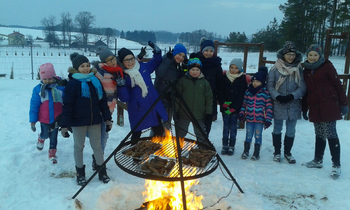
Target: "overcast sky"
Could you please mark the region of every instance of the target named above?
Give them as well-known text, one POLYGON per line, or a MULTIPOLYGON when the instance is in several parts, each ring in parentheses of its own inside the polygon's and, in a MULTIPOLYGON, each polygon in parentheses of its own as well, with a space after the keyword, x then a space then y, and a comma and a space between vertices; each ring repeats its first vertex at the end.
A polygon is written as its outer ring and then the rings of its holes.
POLYGON ((31 1, 23 0, 0 0, 0 24, 8 25, 41 26, 40 20, 53 14, 56 18, 56 24, 60 23, 61 13, 65 12, 69 12, 74 19, 77 14, 82 11, 88 11, 97 18, 93 27, 109 27, 124 31, 133 30, 164 30, 172 32, 190 32, 196 30, 203 29, 224 36, 228 36, 230 32, 245 32, 248 36, 267 26, 275 16, 279 23, 283 18, 283 14, 279 9, 279 5, 287 2, 287 0, 186 0, 118 0, 114 1, 102 0, 35 0, 31 1))

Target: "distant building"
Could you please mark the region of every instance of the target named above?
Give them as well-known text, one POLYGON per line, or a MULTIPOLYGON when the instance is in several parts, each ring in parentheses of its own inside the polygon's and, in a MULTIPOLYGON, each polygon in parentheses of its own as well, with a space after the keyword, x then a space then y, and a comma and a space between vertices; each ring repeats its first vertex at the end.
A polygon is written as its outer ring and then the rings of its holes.
POLYGON ((14 31, 14 32, 8 35, 8 44, 11 45, 22 45, 22 46, 26 44, 25 37, 26 36, 22 34, 17 31, 14 31))

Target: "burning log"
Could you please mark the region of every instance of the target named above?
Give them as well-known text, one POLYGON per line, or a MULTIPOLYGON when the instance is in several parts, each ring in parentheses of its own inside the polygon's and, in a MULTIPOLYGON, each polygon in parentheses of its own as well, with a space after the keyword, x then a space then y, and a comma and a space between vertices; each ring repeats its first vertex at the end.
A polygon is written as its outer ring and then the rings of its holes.
POLYGON ((174 209, 170 206, 171 201, 175 199, 173 196, 167 196, 169 197, 159 198, 157 199, 152 201, 148 201, 143 203, 140 208, 134 210, 146 210, 150 207, 153 207, 153 209, 158 210, 170 210, 174 209))

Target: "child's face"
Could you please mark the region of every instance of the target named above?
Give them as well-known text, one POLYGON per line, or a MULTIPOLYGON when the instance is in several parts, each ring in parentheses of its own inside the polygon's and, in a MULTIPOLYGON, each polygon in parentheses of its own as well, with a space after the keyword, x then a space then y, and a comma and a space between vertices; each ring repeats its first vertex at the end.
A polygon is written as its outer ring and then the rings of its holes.
POLYGON ((199 68, 198 67, 194 67, 190 69, 189 72, 190 76, 194 78, 198 78, 201 72, 199 68))
POLYGON ((229 70, 231 74, 237 74, 241 71, 240 70, 236 65, 232 64, 231 66, 230 64, 229 70))
POLYGON ((86 63, 82 63, 78 68, 78 71, 83 74, 89 74, 90 72, 90 63, 84 62, 86 63))
POLYGON ((313 63, 318 61, 320 57, 320 55, 315 51, 310 51, 307 55, 307 59, 309 63, 313 63))
POLYGON ((296 53, 292 52, 288 52, 290 53, 287 53, 283 56, 285 61, 288 63, 292 63, 294 60, 296 56, 296 53))
POLYGON ((262 83, 258 80, 253 80, 252 84, 254 88, 261 86, 262 86, 262 83))
POLYGON ((174 60, 179 64, 183 62, 185 57, 185 54, 183 53, 178 53, 178 54, 174 56, 174 60))
POLYGON ((123 65, 126 67, 124 68, 131 69, 135 66, 135 57, 131 54, 129 55, 128 55, 124 58, 123 63, 123 65))
POLYGON ((55 80, 52 78, 44 78, 46 79, 42 79, 42 82, 45 84, 50 84, 54 83, 55 80))
POLYGON ((117 61, 116 57, 112 55, 113 56, 109 56, 105 61, 105 64, 108 66, 113 67, 117 67, 117 61))
POLYGON ((206 58, 210 58, 213 57, 214 53, 215 52, 211 49, 207 49, 203 52, 203 56, 206 58))

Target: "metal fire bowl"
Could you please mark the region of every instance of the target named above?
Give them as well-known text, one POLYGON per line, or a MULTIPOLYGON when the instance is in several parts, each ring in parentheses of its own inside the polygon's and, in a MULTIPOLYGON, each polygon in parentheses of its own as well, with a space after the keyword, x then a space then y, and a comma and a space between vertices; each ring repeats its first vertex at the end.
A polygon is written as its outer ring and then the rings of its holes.
MULTIPOLYGON (((181 181, 179 167, 178 158, 176 159, 176 163, 169 175, 163 176, 158 176, 147 174, 140 170, 142 164, 146 163, 149 159, 148 157, 142 160, 137 160, 123 154, 123 150, 124 151, 132 147, 128 141, 115 153, 114 158, 116 165, 126 172, 130 174, 140 178, 153 180, 164 181, 181 181)), ((208 175, 215 171, 218 166, 217 156, 215 155, 207 165, 206 167, 196 167, 188 165, 182 164, 183 176, 183 180, 188 180, 197 179, 208 175)), ((185 138, 183 144, 181 157, 188 155, 189 151, 193 148, 198 148, 216 151, 211 147, 200 142, 193 140, 185 138)), ((170 151, 174 150, 174 143, 176 146, 176 137, 172 137, 173 139, 173 144, 167 144, 162 146, 162 151, 170 151)), ((151 140, 152 142, 162 144, 160 138, 158 141, 153 139, 150 137, 144 137, 139 140, 151 140)), ((153 154, 157 155, 157 151, 153 154)), ((166 156, 162 157, 170 158, 166 156)), ((177 153, 177 149, 175 152, 177 153)))

